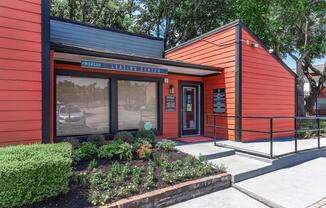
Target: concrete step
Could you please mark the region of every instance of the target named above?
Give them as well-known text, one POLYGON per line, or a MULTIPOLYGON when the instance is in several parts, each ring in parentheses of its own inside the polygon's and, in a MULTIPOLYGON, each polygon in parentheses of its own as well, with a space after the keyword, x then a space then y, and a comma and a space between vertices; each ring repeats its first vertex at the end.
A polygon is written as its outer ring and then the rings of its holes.
POLYGON ((177 149, 188 154, 192 155, 196 157, 202 156, 207 160, 212 160, 218 158, 225 157, 233 155, 235 155, 235 150, 227 148, 225 148, 214 146, 212 142, 203 142, 205 143, 185 144, 181 145, 177 145, 177 149))
POLYGON ((236 154, 231 156, 216 158, 218 159, 208 160, 211 162, 216 165, 219 165, 224 164, 227 168, 227 172, 231 173, 232 175, 232 180, 234 183, 258 176, 266 173, 269 172, 272 165, 271 163, 265 162, 252 158, 241 155, 236 154))
POLYGON ((212 142, 204 142, 206 143, 185 144, 177 146, 177 149, 186 153, 197 157, 201 155, 214 164, 219 165, 223 164, 227 167, 227 171, 232 174, 232 179, 233 183, 236 183, 242 181, 271 172, 284 168, 290 167, 297 164, 317 158, 326 156, 326 148, 320 149, 311 150, 294 154, 289 155, 274 159, 270 159, 240 152, 233 149, 222 147, 214 146, 212 142))

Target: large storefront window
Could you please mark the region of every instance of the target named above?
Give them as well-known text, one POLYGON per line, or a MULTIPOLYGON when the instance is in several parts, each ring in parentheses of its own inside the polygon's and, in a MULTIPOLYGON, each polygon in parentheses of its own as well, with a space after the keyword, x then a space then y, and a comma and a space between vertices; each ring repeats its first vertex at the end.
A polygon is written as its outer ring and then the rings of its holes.
POLYGON ((158 102, 157 87, 157 82, 138 81, 118 80, 118 126, 119 130, 127 130, 138 129, 142 129, 145 122, 152 122, 153 128, 157 128, 157 110, 158 102))
POLYGON ((60 136, 105 133, 109 133, 109 79, 76 77, 70 76, 57 76, 56 87, 56 117, 57 135, 60 136))

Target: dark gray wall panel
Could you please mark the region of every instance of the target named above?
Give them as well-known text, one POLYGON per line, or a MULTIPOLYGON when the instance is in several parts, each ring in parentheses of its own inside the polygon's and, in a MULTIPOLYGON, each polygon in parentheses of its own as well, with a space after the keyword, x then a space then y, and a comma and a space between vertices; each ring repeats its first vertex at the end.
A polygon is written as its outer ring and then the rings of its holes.
POLYGON ((164 49, 164 42, 160 40, 151 39, 143 37, 126 34, 112 31, 94 28, 68 22, 60 21, 52 19, 50 22, 51 30, 51 42, 58 43, 62 43, 77 46, 97 49, 100 50, 105 50, 116 53, 128 54, 132 55, 154 57, 158 58, 162 57, 164 49))

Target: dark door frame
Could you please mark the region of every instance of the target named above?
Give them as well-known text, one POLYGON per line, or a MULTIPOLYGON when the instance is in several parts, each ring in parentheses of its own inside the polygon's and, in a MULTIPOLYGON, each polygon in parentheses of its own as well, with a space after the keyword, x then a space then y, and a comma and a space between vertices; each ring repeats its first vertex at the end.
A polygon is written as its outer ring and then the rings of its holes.
MULTIPOLYGON (((203 94, 204 90, 203 84, 202 82, 192 81, 179 81, 178 84, 178 116, 179 134, 178 132, 179 137, 182 137, 183 121, 182 116, 183 96, 182 87, 185 86, 189 86, 193 85, 195 86, 199 86, 198 95, 199 93, 198 99, 199 103, 198 110, 198 119, 199 123, 198 127, 199 127, 198 131, 198 135, 203 135, 204 133, 204 98, 203 94)), ((187 136, 189 135, 184 135, 187 136)))

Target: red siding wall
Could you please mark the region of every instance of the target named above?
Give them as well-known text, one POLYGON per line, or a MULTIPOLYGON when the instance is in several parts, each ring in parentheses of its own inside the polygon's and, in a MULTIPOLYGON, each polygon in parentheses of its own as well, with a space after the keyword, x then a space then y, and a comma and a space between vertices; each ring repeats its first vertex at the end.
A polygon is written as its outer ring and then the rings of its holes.
MULTIPOLYGON (((167 53, 166 56, 169 59, 199 64, 215 66, 224 68, 223 74, 218 76, 204 78, 205 83, 204 86, 205 94, 204 98, 205 108, 205 118, 207 113, 212 113, 212 90, 221 87, 226 87, 226 108, 227 110, 226 115, 235 115, 235 37, 236 39, 235 31, 236 31, 234 26, 221 31, 204 38, 206 41, 200 40, 175 50, 167 53), (214 43, 215 44, 208 43, 207 41, 214 43)), ((218 119, 218 125, 228 125, 229 128, 234 128, 234 119, 218 119)), ((219 130, 219 136, 223 136, 228 135, 228 139, 234 139, 234 131, 229 131, 219 130)), ((212 129, 208 128, 205 128, 205 135, 211 135, 212 129)))
POLYGON ((41 127, 42 95, 41 72, 41 0, 20 1, 18 0, 1 0, 0 3, 0 146, 21 143, 32 143, 41 141, 41 127))
MULTIPOLYGON (((295 116, 295 78, 287 71, 285 67, 281 64, 260 45, 258 49, 246 44, 246 39, 255 42, 257 41, 244 29, 242 29, 242 39, 244 40, 242 43, 242 116, 295 116)), ((269 120, 258 119, 243 119, 242 124, 242 129, 259 130, 269 131, 269 120)), ((293 119, 275 119, 273 123, 274 130, 293 130, 294 126, 294 122, 293 119)), ((267 138, 270 136, 257 133, 242 133, 242 141, 254 140, 261 138, 267 138)), ((291 135, 291 134, 279 134, 274 136, 282 136, 291 135)))

